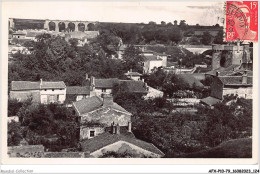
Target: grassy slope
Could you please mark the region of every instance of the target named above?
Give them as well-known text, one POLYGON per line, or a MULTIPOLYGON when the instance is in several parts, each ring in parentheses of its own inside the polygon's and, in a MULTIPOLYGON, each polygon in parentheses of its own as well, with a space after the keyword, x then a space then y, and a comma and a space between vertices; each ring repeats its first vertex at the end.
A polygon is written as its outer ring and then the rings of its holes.
POLYGON ((242 138, 240 139, 236 139, 227 141, 215 147, 210 149, 197 152, 184 155, 183 158, 252 158, 252 139, 250 138, 242 138))

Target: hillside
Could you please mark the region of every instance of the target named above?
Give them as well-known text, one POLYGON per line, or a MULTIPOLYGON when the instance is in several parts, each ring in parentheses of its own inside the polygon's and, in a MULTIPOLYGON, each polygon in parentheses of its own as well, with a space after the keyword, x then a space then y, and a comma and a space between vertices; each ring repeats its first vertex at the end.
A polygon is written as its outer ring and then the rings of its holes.
POLYGON ((182 156, 182 158, 251 158, 252 156, 252 138, 243 138, 239 139, 235 139, 224 142, 221 144, 215 147, 210 149, 188 154, 182 156))

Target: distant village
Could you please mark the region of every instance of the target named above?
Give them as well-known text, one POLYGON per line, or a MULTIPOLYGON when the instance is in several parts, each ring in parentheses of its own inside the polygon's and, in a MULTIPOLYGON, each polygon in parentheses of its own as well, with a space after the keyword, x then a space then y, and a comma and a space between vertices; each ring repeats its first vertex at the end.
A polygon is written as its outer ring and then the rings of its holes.
MULTIPOLYGON (((156 120, 166 114, 187 114, 193 117, 197 115, 208 117, 205 113, 200 113, 199 106, 211 110, 218 108, 219 104, 226 101, 225 96, 234 96, 248 100, 252 100, 253 72, 252 44, 242 43, 225 43, 219 44, 211 43, 207 45, 201 44, 187 44, 186 41, 195 36, 199 38, 208 31, 214 38, 222 28, 215 27, 211 28, 203 26, 197 29, 194 25, 195 30, 176 45, 150 44, 134 44, 124 43, 120 37, 114 53, 110 55, 109 59, 124 62, 124 57, 129 51, 129 47, 138 51, 137 56, 141 57, 140 65, 141 71, 131 67, 123 73, 123 77, 117 77, 101 78, 86 70, 79 85, 70 85, 62 80, 51 80, 40 77, 37 81, 21 80, 12 80, 9 85, 9 100, 14 100, 18 103, 26 103, 30 99, 30 106, 39 105, 50 105, 54 104, 69 109, 75 117, 73 121, 77 126, 75 136, 78 148, 68 148, 56 151, 46 147, 41 143, 31 143, 26 135, 21 136, 16 144, 8 146, 9 157, 43 157, 47 158, 58 157, 90 158, 107 157, 120 157, 155 158, 169 157, 168 152, 155 143, 151 134, 134 134, 138 131, 142 132, 141 126, 138 120, 138 111, 134 113, 124 106, 129 106, 126 101, 120 101, 118 92, 139 96, 141 101, 147 102, 159 100, 158 110, 150 113, 156 115, 156 120), (186 58, 175 58, 166 50, 173 46, 179 54, 199 56, 204 61, 194 63, 189 66, 183 63, 186 58), (160 104, 164 101, 170 105, 164 105, 160 110, 160 104), (155 84, 154 80, 159 80, 163 76, 164 80, 155 84), (140 126, 140 131, 134 127, 140 126), (122 107, 120 103, 126 102, 122 107), (168 76, 172 81, 167 81, 168 76), (153 47, 162 48, 157 50, 153 47)), ((31 26, 43 25, 41 29, 22 29, 22 23, 30 23, 26 20, 18 19, 9 19, 9 26, 12 31, 9 35, 9 64, 15 64, 16 54, 29 55, 34 54, 31 46, 24 45, 28 41, 38 42, 38 36, 48 34, 54 37, 60 37, 67 42, 72 39, 77 39, 77 47, 83 48, 103 33, 93 28, 98 22, 50 20, 32 21, 31 26)), ((198 125, 207 122, 194 120, 183 123, 183 138, 191 137, 194 132, 201 131, 198 125)), ((22 123, 20 115, 8 115, 8 123, 22 123)), ((53 142, 58 141, 58 137, 54 135, 46 141, 53 142)), ((153 127, 154 131, 162 129, 153 127)), ((21 104, 21 108, 29 105, 21 104)), ((173 150, 178 147, 170 146, 173 150)), ((242 137, 247 139, 251 135, 242 137)), ((192 152, 187 149, 187 154, 192 152)), ((151 115, 150 120, 155 118, 151 115)))

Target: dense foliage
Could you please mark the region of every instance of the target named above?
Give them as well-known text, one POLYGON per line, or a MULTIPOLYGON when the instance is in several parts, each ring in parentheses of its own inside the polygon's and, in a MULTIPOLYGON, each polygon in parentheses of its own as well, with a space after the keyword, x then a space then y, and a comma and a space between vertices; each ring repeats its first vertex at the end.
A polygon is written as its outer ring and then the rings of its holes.
POLYGON ((81 85, 85 75, 87 73, 96 77, 103 78, 115 77, 119 78, 123 76, 129 69, 130 64, 134 67, 138 65, 140 60, 135 60, 135 63, 130 62, 128 58, 130 53, 129 51, 123 56, 127 59, 125 64, 120 60, 108 58, 111 52, 103 47, 107 44, 106 40, 106 36, 101 36, 94 40, 90 43, 86 44, 82 47, 77 47, 77 42, 71 39, 69 43, 60 37, 52 37, 48 34, 38 35, 36 42, 32 43, 32 54, 25 54, 17 53, 13 55, 13 58, 8 67, 9 71, 8 75, 9 85, 11 81, 20 80, 37 81, 41 79, 46 80, 57 80, 64 81, 66 85, 81 85))
MULTIPOLYGON (((40 104, 32 104, 30 98, 29 100, 22 102, 22 108, 21 106, 16 114, 19 118, 20 122, 18 123, 12 122, 8 124, 8 145, 18 145, 21 139, 24 138, 31 144, 43 144, 47 148, 51 150, 61 150, 62 148, 73 147, 77 147, 78 138, 79 136, 78 127, 75 116, 72 110, 63 106, 55 104, 44 105, 40 104)), ((20 102, 15 103, 13 102, 12 106, 20 106, 21 104, 20 102)), ((13 108, 8 107, 8 110, 10 113, 13 108)))
MULTIPOLYGON (((172 113, 164 114, 157 112, 158 114, 152 113, 148 110, 145 110, 137 116, 133 124, 133 131, 137 138, 150 142, 166 153, 166 157, 177 157, 185 153, 190 153, 214 147, 227 140, 232 139, 248 137, 252 135, 252 101, 247 99, 234 97, 228 97, 221 103, 217 105, 214 109, 210 109, 203 106, 198 106, 198 114, 194 115, 185 112, 179 113, 172 113)), ((161 110, 167 106, 166 104, 161 110)))

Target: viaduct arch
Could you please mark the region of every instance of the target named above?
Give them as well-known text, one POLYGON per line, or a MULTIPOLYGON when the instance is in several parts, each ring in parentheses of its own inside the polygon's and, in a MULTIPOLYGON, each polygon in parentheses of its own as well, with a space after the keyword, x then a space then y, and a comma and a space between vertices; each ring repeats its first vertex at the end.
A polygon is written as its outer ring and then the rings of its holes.
POLYGON ((94 26, 99 22, 82 21, 76 21, 58 20, 45 20, 44 25, 44 29, 48 29, 47 30, 60 32, 66 30, 64 29, 68 29, 70 31, 86 31, 84 30, 92 31, 94 30, 94 26))

